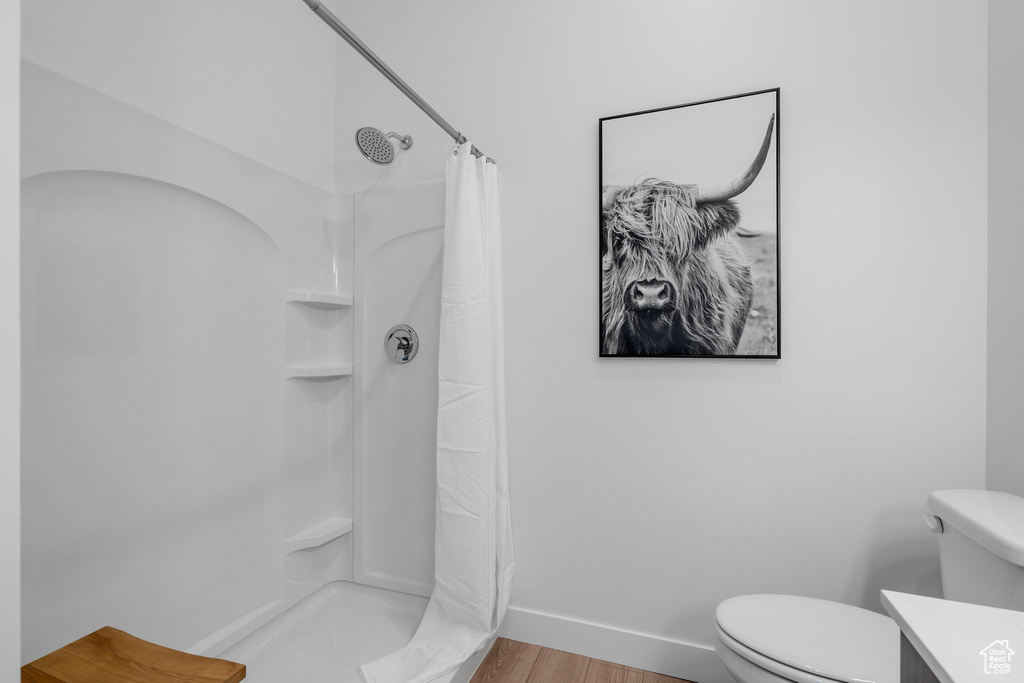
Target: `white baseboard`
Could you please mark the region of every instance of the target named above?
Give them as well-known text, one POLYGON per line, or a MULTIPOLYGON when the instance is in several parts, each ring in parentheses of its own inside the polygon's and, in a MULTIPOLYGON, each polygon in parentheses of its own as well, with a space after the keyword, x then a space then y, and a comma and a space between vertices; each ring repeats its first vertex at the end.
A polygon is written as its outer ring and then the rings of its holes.
POLYGON ((634 667, 699 683, 735 683, 722 664, 712 647, 672 640, 653 635, 634 632, 559 616, 510 607, 499 631, 501 637, 634 667))

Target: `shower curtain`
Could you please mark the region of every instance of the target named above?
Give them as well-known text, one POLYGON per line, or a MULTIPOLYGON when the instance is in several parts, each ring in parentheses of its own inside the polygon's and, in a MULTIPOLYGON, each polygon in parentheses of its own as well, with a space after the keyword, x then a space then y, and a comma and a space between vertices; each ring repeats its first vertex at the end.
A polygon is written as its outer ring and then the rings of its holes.
POLYGON ((468 142, 448 150, 446 173, 446 208, 443 259, 439 359, 439 400, 437 422, 437 482, 435 548, 435 586, 419 629, 404 649, 361 666, 360 674, 366 683, 425 683, 456 669, 495 633, 507 608, 514 569, 507 478, 507 456, 505 426, 504 345, 498 182, 497 165, 475 157, 468 142))

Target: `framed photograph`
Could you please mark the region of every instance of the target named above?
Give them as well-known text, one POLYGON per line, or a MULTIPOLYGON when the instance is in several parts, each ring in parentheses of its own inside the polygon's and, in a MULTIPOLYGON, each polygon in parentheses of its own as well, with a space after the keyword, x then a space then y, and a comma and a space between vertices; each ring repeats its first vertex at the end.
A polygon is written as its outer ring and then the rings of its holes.
POLYGON ((645 357, 780 358, 779 215, 779 89, 774 89, 600 119, 600 356, 605 357, 645 357))

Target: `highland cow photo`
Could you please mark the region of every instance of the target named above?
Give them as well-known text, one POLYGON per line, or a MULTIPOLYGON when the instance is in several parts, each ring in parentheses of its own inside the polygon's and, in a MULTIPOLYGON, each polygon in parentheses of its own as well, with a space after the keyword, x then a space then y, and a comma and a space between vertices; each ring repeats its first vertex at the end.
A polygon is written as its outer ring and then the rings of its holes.
POLYGON ((600 292, 600 356, 623 356, 780 358, 779 298, 779 89, 753 93, 600 119, 600 292))

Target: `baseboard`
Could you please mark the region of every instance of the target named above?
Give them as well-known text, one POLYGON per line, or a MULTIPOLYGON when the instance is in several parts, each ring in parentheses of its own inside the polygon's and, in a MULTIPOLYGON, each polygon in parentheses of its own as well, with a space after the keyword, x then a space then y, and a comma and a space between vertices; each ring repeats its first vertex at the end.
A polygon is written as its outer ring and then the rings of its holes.
POLYGON ((573 653, 701 683, 735 683, 720 661, 712 647, 687 643, 564 617, 509 607, 498 635, 509 639, 573 653))

